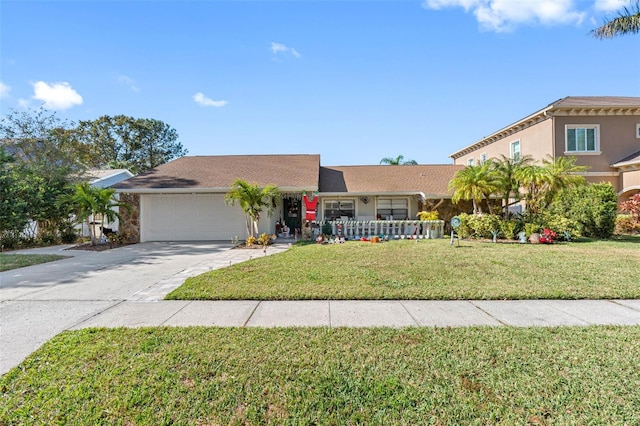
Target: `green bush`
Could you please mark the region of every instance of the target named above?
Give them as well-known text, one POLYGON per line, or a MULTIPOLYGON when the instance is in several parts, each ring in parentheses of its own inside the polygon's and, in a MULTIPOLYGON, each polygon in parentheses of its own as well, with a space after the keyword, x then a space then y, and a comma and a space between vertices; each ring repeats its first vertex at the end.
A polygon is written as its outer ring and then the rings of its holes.
POLYGON ((481 215, 471 215, 469 219, 469 225, 478 237, 488 238, 492 238, 492 231, 499 231, 500 229, 501 220, 500 216, 489 214, 483 214, 481 215))
POLYGON ((500 222, 500 230, 503 236, 507 239, 512 240, 516 239, 517 234, 520 232, 521 225, 518 221, 514 220, 504 220, 500 222))
POLYGON ((467 238, 471 236, 474 232, 469 223, 469 222, 473 215, 465 213, 461 213, 457 216, 460 218, 460 225, 456 230, 456 234, 461 238, 467 238))
POLYGON ((550 207, 550 213, 565 217, 576 222, 580 234, 587 237, 608 238, 613 235, 617 213, 617 195, 612 185, 608 183, 599 183, 562 191, 558 195, 550 207))

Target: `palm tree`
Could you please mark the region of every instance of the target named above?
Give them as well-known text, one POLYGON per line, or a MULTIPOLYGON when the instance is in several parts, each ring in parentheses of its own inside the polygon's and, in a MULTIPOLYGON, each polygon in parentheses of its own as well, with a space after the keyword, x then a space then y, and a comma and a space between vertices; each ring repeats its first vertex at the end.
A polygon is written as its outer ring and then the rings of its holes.
POLYGON ((517 160, 502 154, 499 159, 491 161, 491 167, 495 175, 497 190, 502 197, 505 218, 507 216, 511 198, 515 200, 512 204, 520 200, 520 189, 522 184, 518 177, 519 170, 523 167, 532 164, 532 158, 529 156, 525 156, 517 160))
POLYGON ((386 157, 381 160, 379 164, 396 165, 417 165, 418 163, 414 160, 404 160, 404 156, 402 155, 397 156, 399 157, 394 158, 390 157, 386 157))
POLYGON ((633 7, 624 7, 619 13, 617 17, 606 22, 601 26, 591 31, 594 37, 601 39, 610 38, 621 35, 630 34, 637 34, 640 30, 640 1, 637 1, 633 7))
POLYGON ((525 189, 526 210, 536 213, 542 208, 545 191, 545 186, 548 179, 547 176, 547 170, 538 164, 528 164, 517 169, 515 176, 525 189))
POLYGON ((262 188, 255 184, 251 184, 238 178, 231 186, 231 190, 225 195, 225 203, 231 207, 237 202, 245 214, 245 220, 248 237, 255 237, 258 232, 258 226, 262 210, 266 209, 267 215, 271 216, 275 207, 279 204, 281 193, 277 186, 270 184, 262 188))
POLYGON ((100 226, 100 235, 96 235, 95 228, 91 223, 91 219, 101 216, 109 222, 113 222, 117 219, 123 220, 121 216, 114 208, 119 207, 129 208, 128 203, 119 202, 115 197, 115 189, 94 187, 86 183, 76 185, 74 194, 69 197, 65 197, 65 201, 69 202, 75 212, 78 221, 86 221, 88 227, 90 232, 91 241, 91 245, 96 245, 98 240, 103 234, 103 230, 100 226))
POLYGON ((498 184, 490 162, 485 162, 484 164, 475 166, 469 166, 457 172, 449 184, 449 188, 453 190, 452 202, 456 203, 461 200, 472 200, 473 206, 473 213, 482 213, 482 209, 480 204, 483 199, 487 199, 493 193, 497 190, 498 184))
POLYGON ((563 189, 584 185, 586 181, 584 177, 578 174, 587 171, 589 167, 575 165, 576 157, 558 157, 554 159, 550 154, 543 161, 543 166, 546 170, 546 192, 544 197, 547 205, 551 202, 558 192, 563 189))

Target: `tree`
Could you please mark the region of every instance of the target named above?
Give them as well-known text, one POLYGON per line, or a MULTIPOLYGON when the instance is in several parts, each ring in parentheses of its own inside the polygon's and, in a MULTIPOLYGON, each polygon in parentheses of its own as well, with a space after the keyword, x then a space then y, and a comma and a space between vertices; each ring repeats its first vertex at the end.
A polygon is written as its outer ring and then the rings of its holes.
POLYGON ((637 34, 640 30, 640 1, 637 1, 633 7, 625 7, 618 13, 618 17, 608 20, 601 26, 591 31, 591 34, 595 37, 600 39, 613 38, 613 37, 628 34, 637 34))
POLYGON ((245 220, 248 237, 255 237, 258 232, 258 225, 262 211, 266 209, 267 215, 271 216, 275 207, 279 204, 281 193, 277 186, 270 184, 262 188, 255 184, 251 184, 241 179, 237 179, 231 184, 231 189, 225 196, 225 201, 227 205, 232 206, 237 202, 242 209, 245 215, 245 220))
POLYGON ((69 130, 71 124, 57 118, 55 114, 41 108, 37 110, 12 111, 0 120, 0 144, 4 152, 15 160, 15 165, 11 166, 13 179, 16 184, 17 200, 26 203, 28 219, 37 223, 37 227, 32 228, 39 238, 54 241, 58 234, 68 228, 68 208, 57 203, 60 196, 71 192, 73 183, 78 182, 86 169, 85 162, 87 151, 84 146, 75 140, 69 130))
POLYGON ((498 189, 498 183, 496 177, 492 170, 491 162, 485 162, 483 165, 469 166, 457 172, 449 184, 449 188, 453 190, 452 202, 456 203, 461 200, 472 200, 473 206, 473 214, 482 213, 481 200, 486 199, 498 189))
POLYGON ((16 163, 15 157, 10 155, 5 152, 4 148, 0 146, 0 238, 11 236, 13 240, 24 230, 29 220, 28 206, 28 202, 22 191, 22 182, 20 169, 20 165, 16 163))
POLYGON ((40 109, 17 112, 13 110, 0 121, 0 142, 7 153, 13 156, 16 160, 42 176, 49 177, 66 177, 79 176, 85 171, 89 153, 88 149, 76 140, 70 130, 73 124, 58 118, 55 114, 48 111, 41 107, 40 109))
POLYGON ((525 156, 517 160, 502 155, 499 159, 490 161, 492 171, 493 171, 498 194, 502 197, 505 218, 508 214, 508 209, 509 205, 519 201, 521 199, 520 192, 521 182, 518 178, 520 169, 531 164, 532 160, 531 156, 525 156), (516 201, 510 203, 511 198, 516 201))
POLYGON ((178 133, 166 123, 155 119, 142 119, 119 115, 112 117, 106 115, 94 120, 80 121, 74 132, 77 140, 90 147, 93 154, 90 165, 97 168, 110 167, 127 168, 135 174, 150 170, 175 158, 185 155, 187 151, 178 140, 178 133))
POLYGON ((586 179, 577 173, 583 173, 589 169, 585 166, 579 166, 575 164, 576 157, 558 157, 554 158, 549 154, 543 161, 543 166, 546 172, 546 186, 545 201, 548 206, 561 190, 586 185, 586 179))
POLYGON ((390 157, 386 157, 381 160, 379 164, 396 165, 417 165, 418 163, 414 160, 404 160, 404 156, 402 155, 397 156, 399 157, 394 158, 390 157))
POLYGON ((96 245, 99 239, 103 234, 103 230, 100 226, 100 235, 96 235, 95 228, 91 223, 96 217, 101 216, 111 222, 122 218, 115 208, 120 207, 129 208, 128 204, 120 202, 114 197, 115 193, 115 189, 94 187, 86 183, 82 183, 75 186, 75 191, 72 195, 62 198, 61 202, 65 204, 69 203, 74 211, 79 222, 85 221, 90 231, 91 241, 91 245, 96 245))

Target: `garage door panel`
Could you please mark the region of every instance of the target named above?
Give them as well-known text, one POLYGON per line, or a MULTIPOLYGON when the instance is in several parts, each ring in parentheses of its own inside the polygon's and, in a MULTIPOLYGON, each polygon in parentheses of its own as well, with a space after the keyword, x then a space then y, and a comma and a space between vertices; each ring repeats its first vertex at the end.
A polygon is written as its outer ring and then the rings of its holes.
POLYGON ((229 240, 236 236, 242 237, 245 232, 243 211, 237 206, 229 207, 224 204, 224 194, 143 194, 141 198, 141 216, 140 221, 142 241, 164 241, 229 240))

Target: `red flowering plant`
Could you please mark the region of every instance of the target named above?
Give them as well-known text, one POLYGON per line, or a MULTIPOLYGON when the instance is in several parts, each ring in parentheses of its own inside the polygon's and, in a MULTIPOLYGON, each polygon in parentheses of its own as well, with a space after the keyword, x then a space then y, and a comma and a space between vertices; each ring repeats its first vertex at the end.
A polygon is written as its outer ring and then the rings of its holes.
POLYGON ((545 228, 544 228, 539 239, 540 243, 553 244, 557 236, 556 232, 552 231, 551 229, 545 228))

